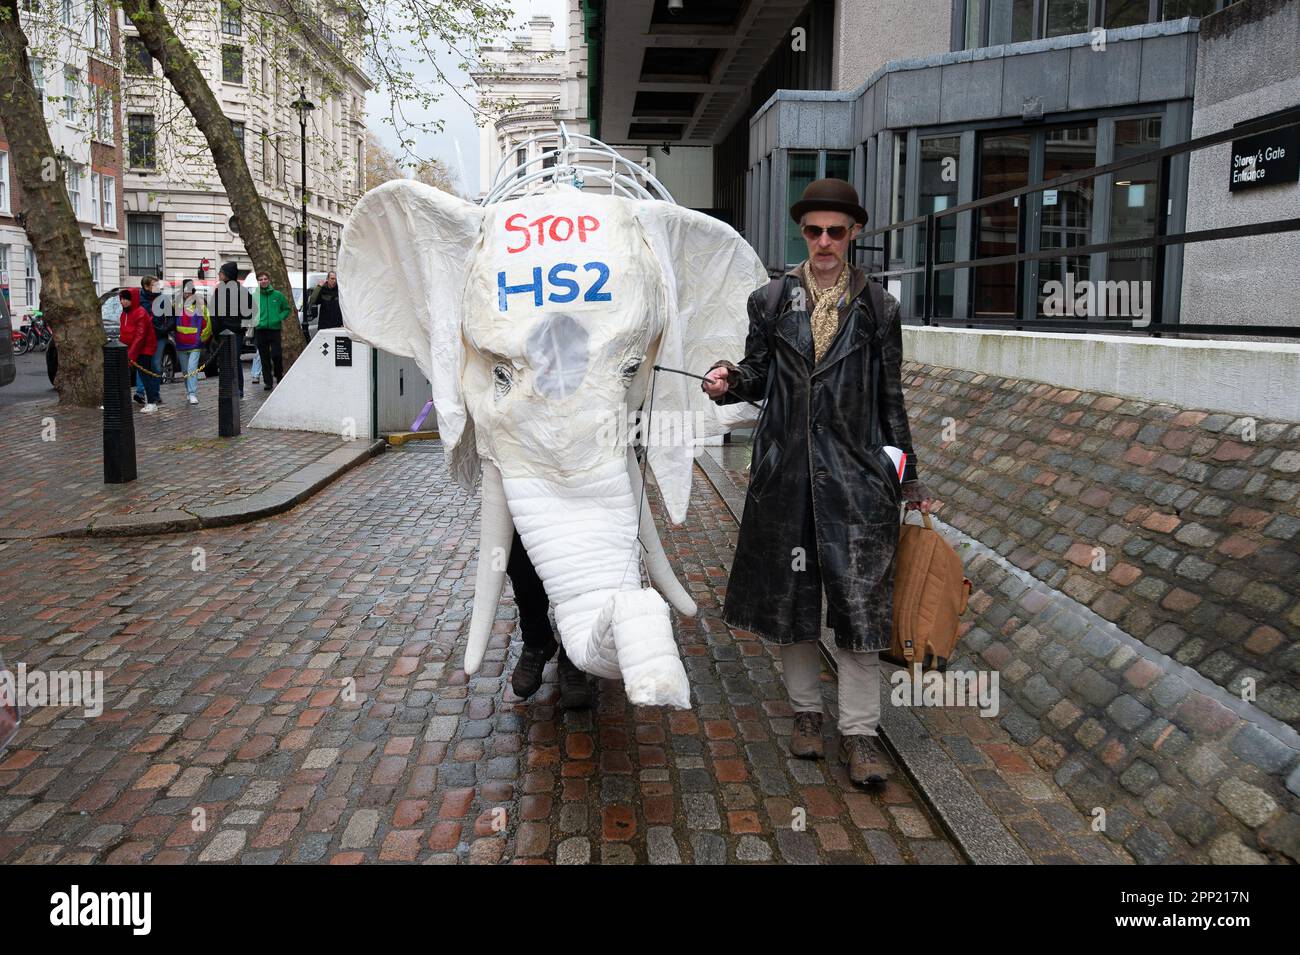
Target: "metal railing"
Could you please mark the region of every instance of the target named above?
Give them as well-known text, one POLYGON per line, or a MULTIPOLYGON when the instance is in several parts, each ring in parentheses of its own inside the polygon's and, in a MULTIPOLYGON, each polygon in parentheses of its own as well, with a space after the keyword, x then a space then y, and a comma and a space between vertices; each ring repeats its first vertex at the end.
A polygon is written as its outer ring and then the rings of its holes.
MULTIPOLYGON (((919 266, 874 270, 868 265, 869 274, 882 279, 912 275, 920 276, 920 309, 912 309, 903 301, 903 317, 919 324, 987 328, 1118 333, 1128 331, 1149 335, 1182 334, 1292 338, 1300 336, 1300 325, 1189 324, 1179 321, 1176 308, 1173 321, 1153 320, 1141 324, 1096 318, 1081 320, 1023 315, 1023 263, 1057 260, 1117 252, 1150 252, 1153 265, 1158 262, 1158 250, 1220 240, 1300 231, 1300 218, 1287 218, 1249 224, 1163 234, 1167 214, 1157 202, 1155 234, 1143 237, 941 262, 939 246, 942 219, 969 213, 972 222, 971 245, 976 245, 979 209, 1015 200, 1017 204, 1017 235, 1022 237, 1027 202, 1019 202, 1019 197, 1053 190, 1151 162, 1161 162, 1160 183, 1169 182, 1169 159, 1228 142, 1300 125, 1300 109, 1292 109, 1273 116, 1038 183, 1026 185, 860 233, 855 249, 872 257, 888 248, 869 244, 869 239, 912 228, 923 229, 919 266), (936 315, 939 275, 967 269, 972 280, 977 268, 1015 264, 1016 315, 1005 317, 977 313, 969 295, 965 317, 936 315)), ((1161 268, 1153 268, 1152 286, 1160 286, 1161 268)), ((1160 320, 1166 306, 1162 300, 1160 320)))

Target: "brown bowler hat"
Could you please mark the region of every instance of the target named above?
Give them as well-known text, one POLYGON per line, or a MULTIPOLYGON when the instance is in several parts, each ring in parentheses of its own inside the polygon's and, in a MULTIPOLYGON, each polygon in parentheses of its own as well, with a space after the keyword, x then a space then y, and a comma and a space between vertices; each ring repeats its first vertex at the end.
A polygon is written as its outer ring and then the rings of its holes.
POLYGON ((868 220, 868 212, 860 205, 858 193, 849 182, 835 178, 824 178, 810 183, 804 190, 800 199, 790 209, 791 218, 798 224, 804 214, 814 211, 829 211, 845 213, 853 217, 859 225, 865 225, 868 220))

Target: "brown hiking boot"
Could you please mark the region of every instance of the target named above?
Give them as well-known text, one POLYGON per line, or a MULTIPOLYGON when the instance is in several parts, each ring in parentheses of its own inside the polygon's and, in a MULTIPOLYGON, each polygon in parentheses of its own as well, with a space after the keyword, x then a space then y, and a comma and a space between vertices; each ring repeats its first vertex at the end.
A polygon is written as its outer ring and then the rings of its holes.
POLYGON ((796 712, 794 719, 794 726, 789 745, 791 754, 800 759, 819 759, 823 757, 822 714, 808 711, 796 712))
POLYGON ((847 764, 850 780, 855 784, 861 786, 879 786, 884 784, 891 775, 891 768, 880 751, 876 738, 868 735, 853 735, 841 737, 839 756, 841 763, 847 764))

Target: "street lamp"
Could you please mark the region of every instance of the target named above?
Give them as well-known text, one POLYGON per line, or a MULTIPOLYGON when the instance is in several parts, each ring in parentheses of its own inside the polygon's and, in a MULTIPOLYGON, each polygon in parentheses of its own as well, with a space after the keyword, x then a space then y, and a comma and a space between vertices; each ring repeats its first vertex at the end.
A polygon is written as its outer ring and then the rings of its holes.
POLYGON ((308 113, 316 106, 306 98, 305 87, 300 87, 300 98, 290 105, 298 112, 300 124, 301 162, 301 224, 303 309, 298 318, 305 326, 306 322, 305 308, 307 298, 308 248, 307 205, 307 158, 306 135, 308 113))

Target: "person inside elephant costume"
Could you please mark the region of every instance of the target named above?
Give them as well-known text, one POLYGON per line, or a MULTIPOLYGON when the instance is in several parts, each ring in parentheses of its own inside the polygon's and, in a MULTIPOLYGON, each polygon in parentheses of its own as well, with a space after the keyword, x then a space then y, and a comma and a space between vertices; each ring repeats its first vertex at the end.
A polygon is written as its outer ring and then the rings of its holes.
POLYGON ((697 438, 723 433, 754 414, 752 408, 721 408, 708 401, 690 377, 654 372, 655 364, 702 373, 713 354, 740 351, 746 333, 745 300, 768 276, 756 254, 732 228, 714 218, 663 201, 599 194, 557 182, 541 193, 481 207, 414 181, 397 180, 365 193, 344 228, 338 266, 345 328, 359 340, 416 362, 429 380, 447 466, 467 490, 481 482, 480 550, 464 667, 470 675, 480 668, 491 635, 516 530, 553 606, 564 654, 578 669, 603 678, 622 679, 632 704, 690 707, 689 686, 673 635, 669 607, 693 616, 696 606, 669 566, 643 491, 640 466, 628 440, 627 416, 642 409, 644 452, 671 522, 685 519, 697 438))

